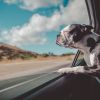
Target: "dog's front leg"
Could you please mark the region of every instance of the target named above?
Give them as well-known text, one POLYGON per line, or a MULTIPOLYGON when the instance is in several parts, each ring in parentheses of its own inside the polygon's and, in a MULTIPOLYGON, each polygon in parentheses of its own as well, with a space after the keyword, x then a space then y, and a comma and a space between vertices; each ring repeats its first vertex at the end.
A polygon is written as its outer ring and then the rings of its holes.
POLYGON ((62 73, 84 73, 85 71, 84 66, 76 66, 78 67, 74 67, 62 68, 57 71, 57 72, 62 73))

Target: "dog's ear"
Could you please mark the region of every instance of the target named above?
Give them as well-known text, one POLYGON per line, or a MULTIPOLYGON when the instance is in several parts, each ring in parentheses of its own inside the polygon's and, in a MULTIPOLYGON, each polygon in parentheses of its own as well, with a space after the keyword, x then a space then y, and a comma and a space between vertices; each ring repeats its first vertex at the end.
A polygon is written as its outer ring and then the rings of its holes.
POLYGON ((90 25, 87 25, 83 24, 82 27, 83 25, 82 31, 87 32, 92 32, 90 31, 94 28, 90 25))

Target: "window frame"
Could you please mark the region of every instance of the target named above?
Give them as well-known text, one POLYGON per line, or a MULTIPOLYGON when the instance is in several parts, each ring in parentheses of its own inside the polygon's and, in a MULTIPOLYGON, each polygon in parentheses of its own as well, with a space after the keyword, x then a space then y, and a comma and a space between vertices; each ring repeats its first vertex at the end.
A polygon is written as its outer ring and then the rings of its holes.
MULTIPOLYGON (((10 90, 5 93, 4 94, 4 95, 0 94, 1 95, 2 95, 2 97, 9 99, 11 99, 15 98, 17 100, 18 98, 22 98, 31 94, 31 92, 34 93, 36 92, 42 88, 43 88, 48 85, 54 82, 59 79, 63 79, 61 78, 65 77, 65 74, 59 75, 61 74, 56 73, 53 75, 52 75, 53 73, 49 74, 49 77, 48 77, 48 75, 45 76, 37 79, 31 82, 33 83, 36 82, 35 84, 39 84, 37 85, 33 87, 34 83, 31 88, 32 89, 22 92, 22 94, 20 93, 19 95, 19 92, 16 93, 16 95, 14 95, 14 91, 20 91, 19 90, 19 88, 17 88, 14 90, 10 89, 12 90, 10 90), (38 82, 40 81, 44 81, 45 82, 40 84, 38 82), (48 79, 45 81, 42 79, 45 79, 46 78, 48 79), (51 77, 49 80, 48 78, 51 77), (7 95, 9 96, 4 96, 7 95), (10 94, 12 95, 9 95, 10 94)), ((72 62, 71 68, 72 67, 74 67, 76 63, 81 52, 81 51, 78 50, 72 62)), ((29 84, 25 85, 27 86, 32 83, 27 83, 29 84)), ((22 87, 24 86, 20 87, 20 88, 24 88, 22 87)))

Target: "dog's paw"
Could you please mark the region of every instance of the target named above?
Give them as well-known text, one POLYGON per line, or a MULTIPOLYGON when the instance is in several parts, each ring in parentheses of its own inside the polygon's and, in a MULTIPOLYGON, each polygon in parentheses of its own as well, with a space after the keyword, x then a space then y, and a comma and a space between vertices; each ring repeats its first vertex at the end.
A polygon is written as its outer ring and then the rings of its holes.
POLYGON ((57 71, 59 73, 72 73, 73 72, 72 68, 62 68, 57 71))
POLYGON ((62 68, 57 71, 59 73, 74 73, 75 74, 80 73, 84 73, 84 68, 83 67, 85 66, 76 66, 78 67, 74 67, 62 68))

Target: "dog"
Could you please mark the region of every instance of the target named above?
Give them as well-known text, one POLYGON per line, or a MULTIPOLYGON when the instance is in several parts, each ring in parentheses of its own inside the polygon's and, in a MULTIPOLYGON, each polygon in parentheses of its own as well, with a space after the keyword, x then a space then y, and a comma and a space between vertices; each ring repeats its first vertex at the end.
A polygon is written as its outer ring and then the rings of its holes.
POLYGON ((85 66, 81 66, 71 67, 59 69, 57 72, 62 73, 90 73, 99 72, 100 70, 100 36, 94 32, 93 31, 94 28, 92 26, 88 25, 74 24, 72 24, 67 26, 63 29, 62 29, 59 35, 57 35, 56 44, 63 47, 68 48, 74 48, 79 50, 84 53, 84 59, 87 65, 85 66))

